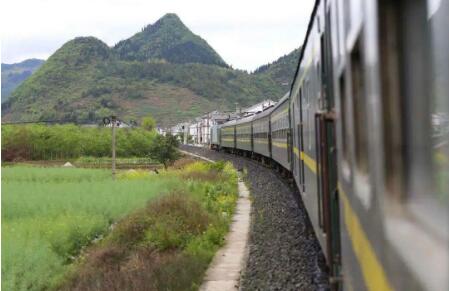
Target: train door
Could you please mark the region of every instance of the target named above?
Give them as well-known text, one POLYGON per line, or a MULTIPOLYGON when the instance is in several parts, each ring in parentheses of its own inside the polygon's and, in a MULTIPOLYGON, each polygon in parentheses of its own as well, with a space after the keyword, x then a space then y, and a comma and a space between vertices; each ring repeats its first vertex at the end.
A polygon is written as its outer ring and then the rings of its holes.
POLYGON ((291 112, 290 107, 288 101, 286 104, 288 112, 288 114, 286 120, 288 127, 284 130, 286 130, 287 146, 287 161, 289 165, 289 169, 291 173, 293 164, 292 159, 293 161, 293 149, 292 145, 293 145, 292 139, 291 122, 291 112))
POLYGON ((299 90, 299 94, 297 96, 297 100, 299 115, 299 122, 296 126, 298 134, 297 146, 298 148, 299 164, 298 166, 299 184, 300 189, 303 193, 305 190, 305 170, 304 161, 302 157, 302 153, 304 150, 304 145, 303 124, 303 111, 302 102, 303 88, 302 86, 299 90))
POLYGON ((297 107, 295 102, 295 98, 292 98, 291 107, 291 121, 292 127, 291 125, 292 135, 292 148, 293 156, 292 154, 293 159, 292 161, 293 175, 297 182, 298 181, 299 181, 298 177, 298 173, 299 157, 298 150, 296 147, 298 137, 298 133, 296 127, 296 109, 297 107))
POLYGON ((321 110, 315 114, 315 124, 317 159, 318 207, 319 223, 326 238, 326 253, 330 269, 332 288, 334 290, 339 290, 340 282, 340 240, 339 207, 337 181, 337 163, 335 117, 335 106, 333 90, 332 56, 330 26, 330 10, 326 8, 325 17, 325 24, 324 31, 321 37, 321 81, 322 103, 321 110))

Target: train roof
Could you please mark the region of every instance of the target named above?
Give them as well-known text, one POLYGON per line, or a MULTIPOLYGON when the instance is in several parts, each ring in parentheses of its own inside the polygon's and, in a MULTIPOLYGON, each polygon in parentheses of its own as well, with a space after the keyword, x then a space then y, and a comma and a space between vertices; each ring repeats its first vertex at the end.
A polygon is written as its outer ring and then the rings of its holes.
POLYGON ((276 110, 278 108, 283 104, 289 99, 290 91, 286 93, 276 104, 273 108, 272 111, 276 110))
POLYGON ((287 101, 289 97, 290 92, 288 92, 273 106, 272 106, 261 112, 253 115, 241 118, 229 121, 220 125, 220 127, 225 127, 232 126, 252 121, 252 120, 256 120, 263 117, 270 115, 273 110, 274 110, 287 101))
POLYGON ((256 120, 270 115, 273 110, 274 110, 275 106, 273 106, 255 115, 254 116, 253 120, 256 120))
POLYGON ((238 119, 233 119, 235 120, 231 120, 220 125, 220 128, 225 127, 232 126, 236 124, 237 120, 238 119))
POLYGON ((237 125, 252 121, 256 115, 253 115, 239 119, 237 119, 235 125, 237 125))
POLYGON ((296 80, 300 71, 301 64, 303 60, 306 47, 309 38, 313 27, 313 25, 318 8, 320 4, 320 0, 316 0, 311 14, 306 34, 304 39, 299 58, 291 86, 290 92, 293 92, 293 90, 295 86, 296 80))

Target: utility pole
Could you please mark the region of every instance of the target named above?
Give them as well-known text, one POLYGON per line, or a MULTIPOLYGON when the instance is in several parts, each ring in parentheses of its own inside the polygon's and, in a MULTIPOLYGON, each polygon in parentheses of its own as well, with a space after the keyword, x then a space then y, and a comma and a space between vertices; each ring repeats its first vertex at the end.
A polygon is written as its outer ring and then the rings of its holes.
POLYGON ((112 128, 112 176, 115 181, 116 175, 116 128, 115 130, 116 122, 116 116, 112 115, 114 116, 111 116, 112 128))

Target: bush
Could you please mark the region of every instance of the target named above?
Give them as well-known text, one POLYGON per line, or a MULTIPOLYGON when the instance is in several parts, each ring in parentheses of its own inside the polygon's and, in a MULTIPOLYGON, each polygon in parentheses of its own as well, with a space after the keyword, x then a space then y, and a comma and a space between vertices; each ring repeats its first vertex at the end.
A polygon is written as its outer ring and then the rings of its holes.
MULTIPOLYGON (((71 124, 66 125, 8 125, 2 126, 2 161, 34 160, 76 159, 82 156, 103 157, 107 157, 111 156, 111 129, 102 127, 83 127, 71 124)), ((116 151, 118 157, 147 157, 151 145, 157 134, 153 131, 147 131, 140 128, 118 128, 117 133, 116 151)))
POLYGON ((179 142, 176 137, 170 134, 166 134, 165 136, 161 135, 156 136, 151 145, 149 151, 150 157, 158 161, 164 165, 165 169, 167 169, 168 165, 172 163, 179 158, 179 153, 177 149, 179 142))
MULTIPOLYGON (((202 280, 204 273, 218 248, 222 245, 230 223, 237 199, 237 181, 236 172, 229 163, 207 164, 203 162, 196 162, 186 167, 189 172, 204 173, 213 169, 217 174, 213 180, 207 181, 197 180, 189 178, 184 190, 173 190, 171 193, 152 200, 143 208, 119 221, 102 243, 87 250, 83 259, 76 268, 74 273, 69 276, 61 290, 121 290, 125 289, 140 290, 197 290, 202 280)), ((163 176, 178 175, 184 170, 165 171, 163 176)))

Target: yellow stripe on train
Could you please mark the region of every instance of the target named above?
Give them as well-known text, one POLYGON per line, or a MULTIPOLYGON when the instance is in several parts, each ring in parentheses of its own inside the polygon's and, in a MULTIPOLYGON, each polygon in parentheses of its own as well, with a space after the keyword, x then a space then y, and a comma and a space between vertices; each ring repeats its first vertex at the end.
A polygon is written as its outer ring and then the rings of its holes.
MULTIPOLYGON (((356 213, 353 209, 346 194, 339 183, 338 187, 341 199, 342 197, 345 224, 358 262, 361 268, 365 283, 369 291, 376 291, 380 290, 385 291, 389 291, 393 290, 390 284, 382 266, 378 259, 372 246, 364 230, 356 213)), ((316 174, 317 170, 317 165, 316 161, 305 153, 301 151, 300 154, 301 158, 311 171, 316 174)), ((294 147, 294 153, 298 156, 299 152, 298 148, 294 147)))
POLYGON ((287 143, 273 142, 272 141, 272 145, 276 147, 281 148, 287 149, 288 145, 287 147, 287 143))
POLYGON ((373 291, 381 290, 384 291, 388 291, 393 290, 390 284, 382 266, 378 259, 372 246, 361 224, 357 215, 352 208, 347 196, 340 184, 338 186, 341 199, 343 203, 344 211, 344 220, 352 245, 352 247, 355 253, 363 275, 368 290, 373 291))

